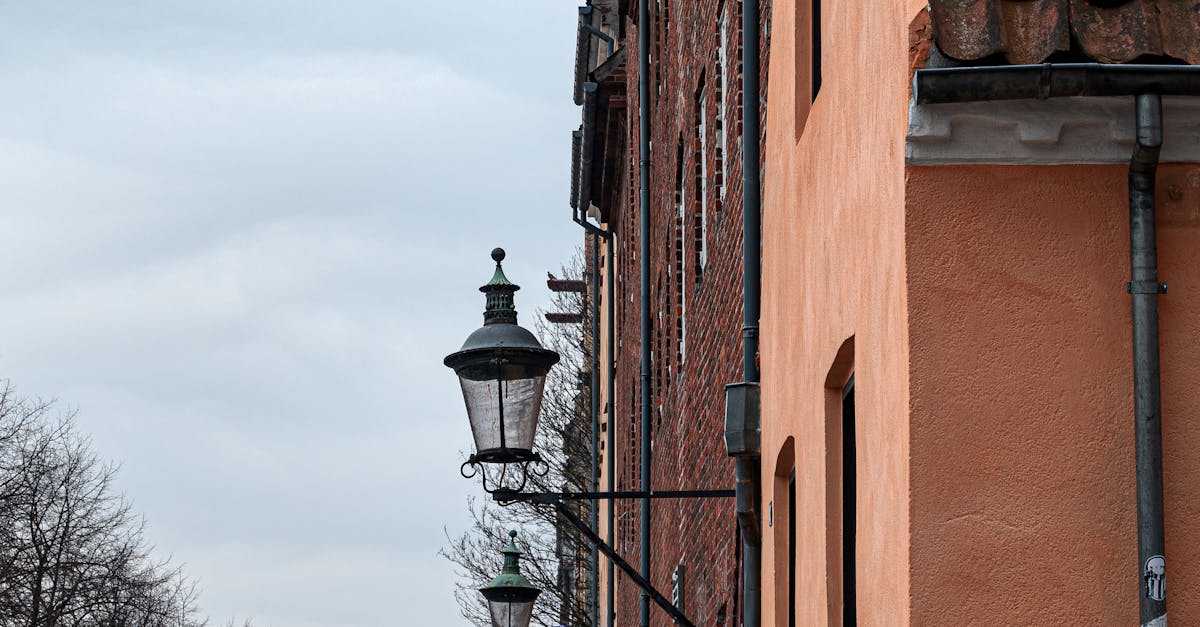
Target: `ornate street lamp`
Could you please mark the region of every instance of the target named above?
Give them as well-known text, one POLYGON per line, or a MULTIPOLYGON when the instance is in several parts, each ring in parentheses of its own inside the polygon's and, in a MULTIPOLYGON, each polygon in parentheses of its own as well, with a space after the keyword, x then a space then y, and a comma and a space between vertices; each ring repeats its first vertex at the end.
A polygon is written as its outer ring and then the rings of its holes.
POLYGON ((490 253, 496 264, 494 275, 488 283, 478 289, 487 295, 483 326, 470 334, 460 350, 445 357, 444 364, 454 370, 459 378, 476 447, 476 451, 463 466, 485 463, 528 465, 542 460, 532 447, 540 412, 546 375, 551 367, 559 361, 559 353, 543 348, 531 332, 517 324, 514 294, 520 288, 505 277, 501 264, 506 255, 503 249, 497 248, 490 253))
MULTIPOLYGON (((482 473, 484 490, 502 505, 521 502, 554 507, 561 520, 565 520, 618 567, 677 623, 685 627, 694 627, 694 623, 595 532, 564 501, 589 500, 712 498, 728 498, 736 495, 733 489, 629 491, 619 492, 523 492, 531 471, 544 477, 550 468, 532 448, 547 374, 560 357, 557 352, 543 348, 533 334, 518 325, 513 294, 520 288, 505 277, 501 265, 506 253, 498 247, 490 254, 497 264, 492 279, 479 289, 487 295, 483 326, 470 334, 460 350, 445 357, 444 364, 454 370, 460 380, 476 450, 459 470, 467 479, 482 473), (505 485, 509 467, 516 466, 514 485, 505 485), (498 478, 489 478, 488 465, 499 466, 498 478)), ((540 591, 519 573, 519 552, 512 541, 504 550, 505 566, 501 574, 480 591, 488 601, 493 627, 527 627, 531 619, 533 603, 540 591)))
POLYGON ((509 531, 510 542, 502 551, 504 555, 504 565, 501 573, 486 586, 480 589, 488 604, 493 627, 528 627, 532 616, 534 600, 542 591, 534 586, 520 573, 519 564, 521 553, 515 545, 516 531, 509 531))

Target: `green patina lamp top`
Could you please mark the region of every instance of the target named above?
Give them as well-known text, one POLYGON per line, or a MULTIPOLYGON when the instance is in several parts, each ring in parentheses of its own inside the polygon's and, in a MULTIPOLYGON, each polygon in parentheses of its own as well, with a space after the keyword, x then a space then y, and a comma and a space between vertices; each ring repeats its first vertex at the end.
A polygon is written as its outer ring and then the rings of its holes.
POLYGON ((489 592, 514 595, 521 597, 527 597, 531 600, 540 593, 540 589, 536 588, 527 578, 520 573, 519 562, 522 554, 515 544, 516 531, 509 531, 510 539, 508 544, 502 551, 504 558, 504 565, 500 574, 493 578, 487 586, 481 589, 485 596, 489 596, 489 592))
POLYGON ((486 294, 486 308, 484 314, 484 324, 506 323, 517 324, 517 313, 515 309, 514 294, 520 287, 508 280, 503 271, 501 263, 507 254, 502 248, 495 248, 490 255, 496 263, 496 268, 490 281, 478 289, 486 294))

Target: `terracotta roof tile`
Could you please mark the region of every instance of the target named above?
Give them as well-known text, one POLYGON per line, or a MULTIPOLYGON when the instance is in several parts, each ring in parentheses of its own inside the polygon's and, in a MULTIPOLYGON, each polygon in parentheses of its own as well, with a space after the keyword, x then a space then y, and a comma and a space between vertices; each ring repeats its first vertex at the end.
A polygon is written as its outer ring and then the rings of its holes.
POLYGON ((1163 51, 1166 55, 1185 60, 1194 65, 1200 65, 1200 0, 1159 1, 1163 51))
POLYGON ((1064 0, 1033 0, 1021 2, 1003 2, 1000 7, 1002 31, 1008 44, 1007 58, 1013 63, 1021 64, 1041 62, 1055 52, 1070 49, 1070 19, 1068 3, 1064 0))
POLYGON ((1200 65, 1200 0, 929 0, 937 45, 946 55, 964 61, 976 60, 1000 53, 1012 64, 1040 63, 1055 53, 1075 50, 1096 61, 1107 63, 1128 62, 1144 55, 1165 55, 1200 65))
POLYGON ((1125 63, 1145 54, 1161 54, 1162 50, 1157 7, 1152 0, 1135 0, 1110 9, 1095 6, 1088 0, 1071 0, 1071 17, 1072 27, 1083 51, 1089 57, 1105 63, 1125 63))

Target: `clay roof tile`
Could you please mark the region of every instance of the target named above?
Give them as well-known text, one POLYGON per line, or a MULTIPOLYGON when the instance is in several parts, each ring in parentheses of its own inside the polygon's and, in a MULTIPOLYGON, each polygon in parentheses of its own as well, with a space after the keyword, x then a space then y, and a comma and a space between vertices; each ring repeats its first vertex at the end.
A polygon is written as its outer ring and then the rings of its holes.
POLYGON ((1165 55, 1200 65, 1200 0, 929 0, 937 45, 947 56, 964 61, 978 60, 1001 52, 1010 64, 1040 63, 1055 53, 1075 49, 1090 59, 1105 63, 1128 62, 1145 55, 1165 55))

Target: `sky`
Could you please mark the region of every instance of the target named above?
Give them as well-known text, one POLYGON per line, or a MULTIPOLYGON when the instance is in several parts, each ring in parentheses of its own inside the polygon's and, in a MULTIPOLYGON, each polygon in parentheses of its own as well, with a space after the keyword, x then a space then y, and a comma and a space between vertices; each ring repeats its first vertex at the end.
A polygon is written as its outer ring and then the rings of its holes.
POLYGON ((584 238, 568 216, 570 139, 581 113, 571 102, 576 3, 563 1, 234 0, 0 0, 0 317, 0 373, 21 395, 57 399, 59 408, 78 411, 77 425, 101 456, 121 464, 117 485, 147 519, 147 539, 201 584, 201 608, 218 623, 252 617, 256 626, 465 625, 453 598, 454 570, 436 551, 467 526, 466 498, 482 489, 459 475, 458 463, 472 444, 456 379, 441 363, 482 321, 481 285, 491 276, 490 249, 505 246, 507 276, 523 286, 516 299, 525 327, 549 302, 544 272, 558 270, 584 238))

